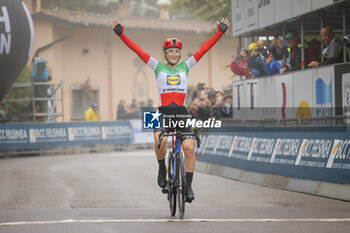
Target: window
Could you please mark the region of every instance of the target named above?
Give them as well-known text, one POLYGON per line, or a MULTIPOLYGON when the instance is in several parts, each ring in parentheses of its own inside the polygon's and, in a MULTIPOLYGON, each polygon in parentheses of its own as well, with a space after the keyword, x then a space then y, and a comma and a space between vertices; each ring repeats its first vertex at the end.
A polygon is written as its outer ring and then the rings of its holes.
POLYGON ((71 98, 72 96, 71 103, 71 120, 85 120, 85 111, 89 108, 91 103, 94 102, 99 106, 99 89, 93 87, 91 92, 92 94, 91 96, 87 94, 85 90, 79 86, 73 86, 71 89, 71 98))

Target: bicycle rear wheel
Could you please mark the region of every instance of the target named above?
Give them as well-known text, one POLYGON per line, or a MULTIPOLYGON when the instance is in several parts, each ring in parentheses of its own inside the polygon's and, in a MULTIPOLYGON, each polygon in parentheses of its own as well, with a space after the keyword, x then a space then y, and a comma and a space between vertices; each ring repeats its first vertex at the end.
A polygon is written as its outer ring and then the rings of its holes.
POLYGON ((175 216, 176 212, 176 187, 173 180, 172 175, 174 173, 173 168, 174 158, 173 153, 169 152, 168 161, 168 166, 167 179, 168 199, 169 203, 170 211, 171 216, 175 216))
POLYGON ((185 202, 187 185, 186 181, 185 172, 183 164, 183 160, 181 153, 177 152, 176 156, 176 172, 177 176, 176 177, 177 183, 176 181, 178 200, 179 214, 179 218, 182 219, 184 218, 185 210, 185 202))

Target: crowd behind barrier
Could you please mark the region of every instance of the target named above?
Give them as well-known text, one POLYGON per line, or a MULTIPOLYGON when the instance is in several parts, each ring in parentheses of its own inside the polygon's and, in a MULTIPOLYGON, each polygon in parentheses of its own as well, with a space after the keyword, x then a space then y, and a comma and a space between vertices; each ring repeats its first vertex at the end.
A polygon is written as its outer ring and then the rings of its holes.
POLYGON ((274 36, 274 37, 269 44, 264 40, 259 40, 248 45, 248 50, 242 48, 238 55, 234 56, 230 66, 233 73, 238 76, 247 78, 247 79, 278 74, 280 74, 291 71, 299 70, 303 68, 316 67, 326 65, 346 62, 348 59, 348 53, 345 57, 346 59, 344 62, 344 50, 343 45, 349 47, 348 36, 345 36, 342 40, 337 37, 329 26, 324 26, 320 32, 320 41, 317 37, 307 41, 302 38, 300 38, 296 30, 291 30, 285 35, 285 39, 279 36, 274 36), (321 50, 321 42, 325 46, 322 52, 321 50), (302 56, 302 49, 304 49, 304 60, 302 56))

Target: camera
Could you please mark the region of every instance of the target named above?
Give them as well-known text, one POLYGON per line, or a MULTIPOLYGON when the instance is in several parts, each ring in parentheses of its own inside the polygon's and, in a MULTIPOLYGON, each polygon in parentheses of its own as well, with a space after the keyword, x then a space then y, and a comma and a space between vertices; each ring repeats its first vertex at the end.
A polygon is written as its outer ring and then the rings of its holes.
POLYGON ((342 40, 344 45, 349 48, 350 48, 350 35, 345 35, 342 40))
POLYGON ((265 52, 267 49, 267 47, 265 46, 258 48, 258 51, 261 52, 265 52))
POLYGON ((237 62, 238 63, 239 63, 244 60, 244 57, 242 56, 238 56, 236 60, 237 62))
POLYGON ((198 98, 201 100, 205 99, 204 98, 204 93, 205 87, 204 89, 205 83, 198 83, 197 87, 198 91, 198 98))

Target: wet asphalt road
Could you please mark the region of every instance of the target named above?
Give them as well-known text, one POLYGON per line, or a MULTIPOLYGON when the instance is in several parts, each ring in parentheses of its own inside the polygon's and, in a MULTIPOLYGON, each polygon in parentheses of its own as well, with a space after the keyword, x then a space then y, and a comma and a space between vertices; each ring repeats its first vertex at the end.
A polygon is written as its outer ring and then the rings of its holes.
POLYGON ((162 194, 156 183, 157 163, 153 151, 132 151, 130 152, 100 153, 80 155, 65 155, 0 159, 0 233, 18 233, 22 232, 35 233, 66 232, 100 233, 125 232, 172 232, 176 233, 183 232, 246 232, 308 232, 350 232, 350 203, 346 202, 248 184, 196 172, 193 184, 196 198, 193 203, 186 205, 185 222, 170 216, 166 196, 162 194))

